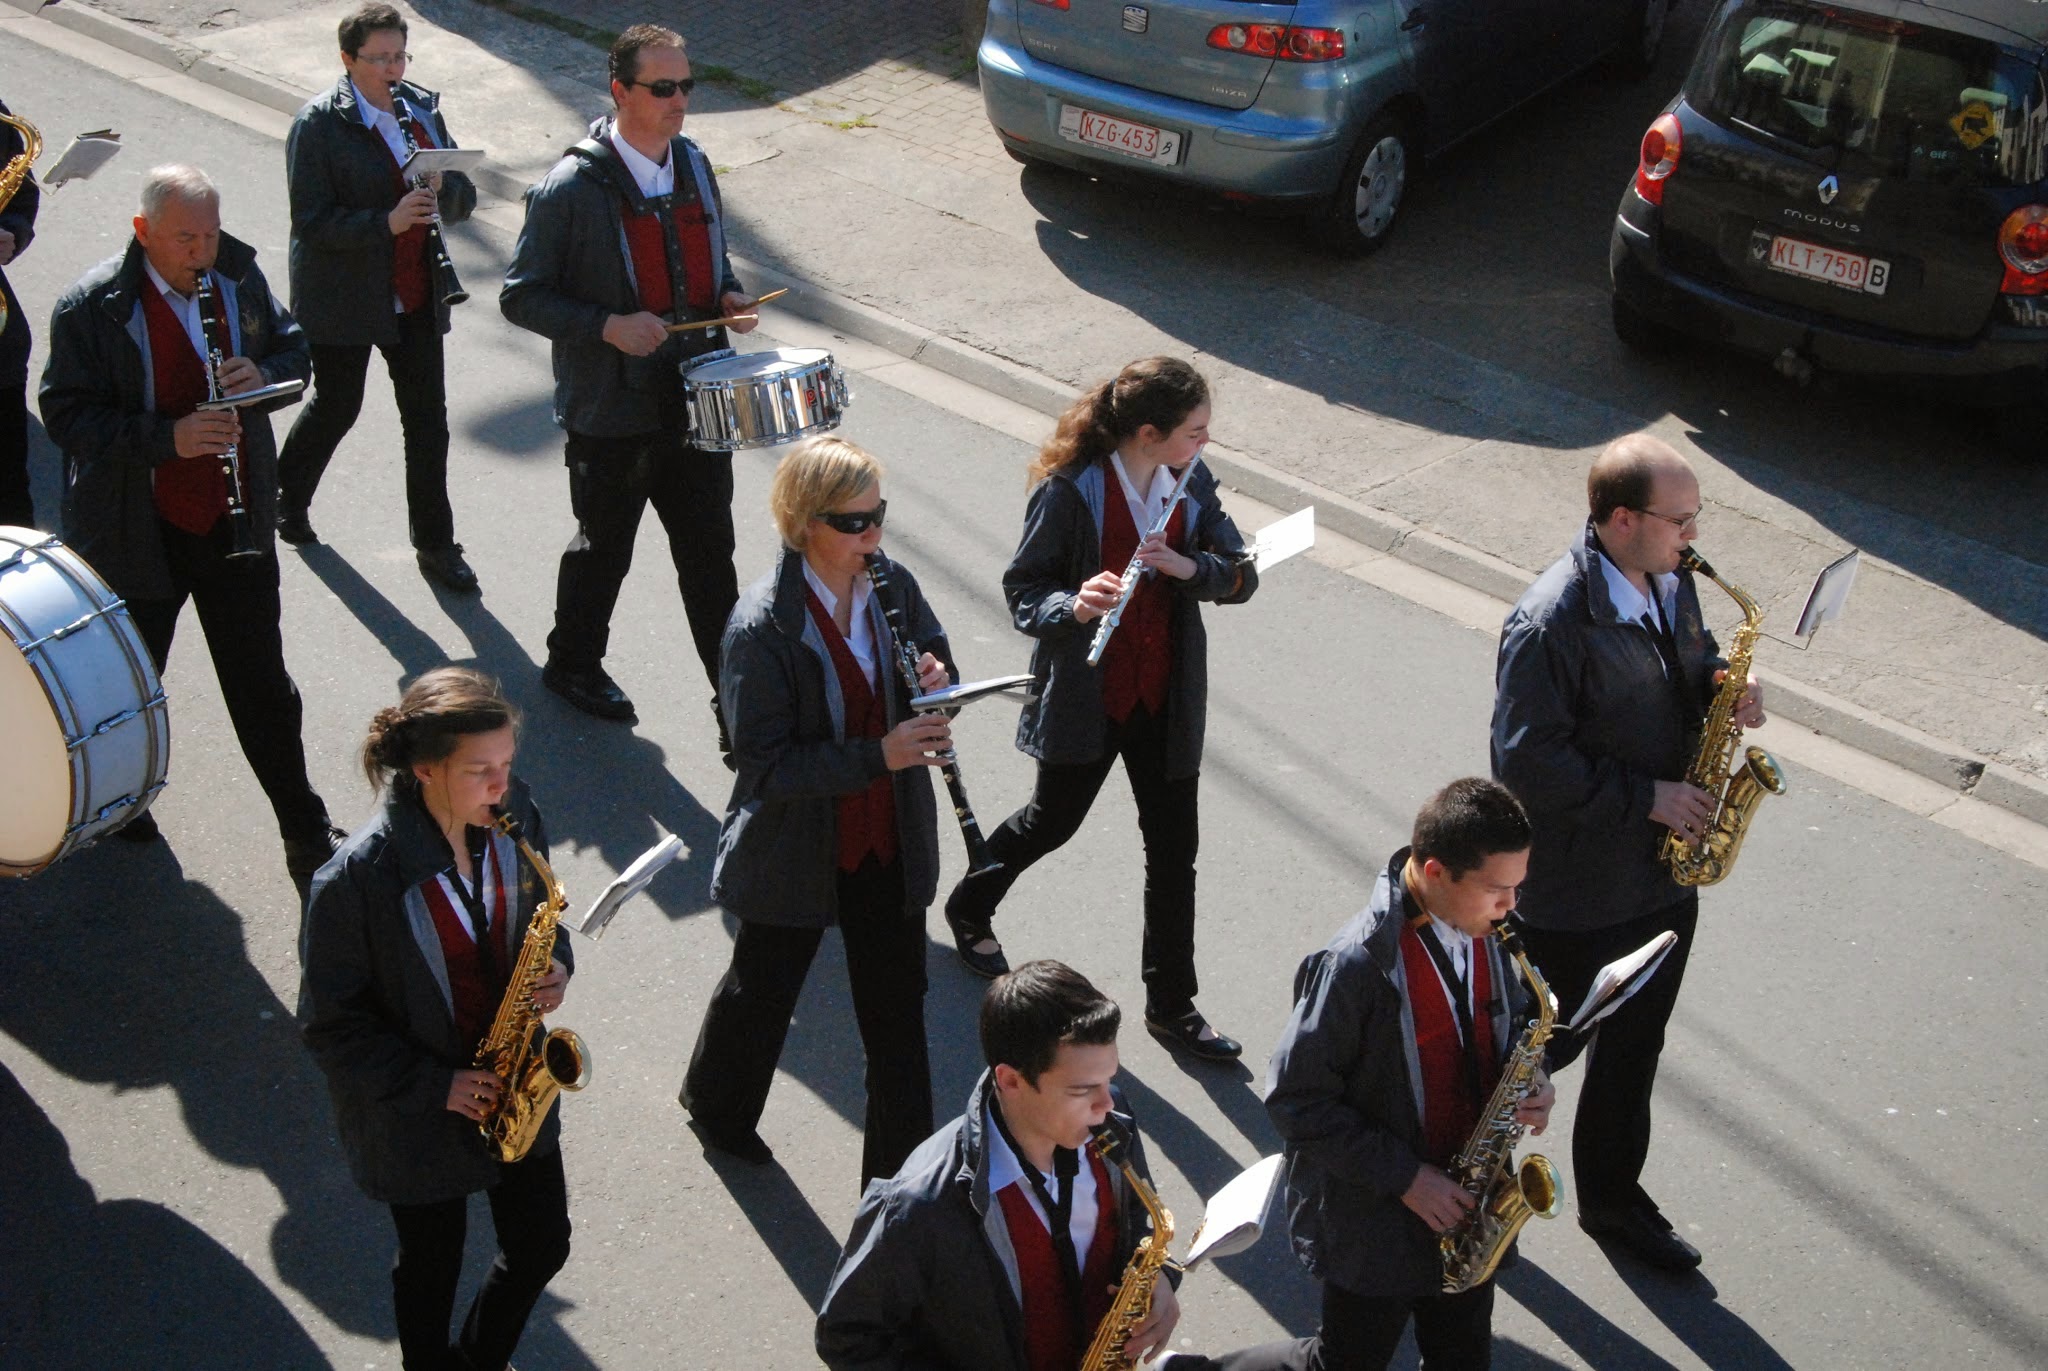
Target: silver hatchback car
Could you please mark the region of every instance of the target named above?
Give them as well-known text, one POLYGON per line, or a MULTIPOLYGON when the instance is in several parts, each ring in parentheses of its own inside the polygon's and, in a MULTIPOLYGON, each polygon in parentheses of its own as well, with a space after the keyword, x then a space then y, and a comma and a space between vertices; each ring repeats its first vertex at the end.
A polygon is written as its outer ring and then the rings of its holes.
POLYGON ((1318 237, 1337 249, 1363 253, 1378 247, 1392 230, 1410 174, 1427 158, 1489 125, 1527 100, 1604 59, 1624 76, 1647 73, 1661 46, 1671 0, 1155 0, 990 0, 977 62, 987 115, 1012 156, 1095 173, 1150 176, 1238 200, 1284 204, 1306 213, 1318 237))

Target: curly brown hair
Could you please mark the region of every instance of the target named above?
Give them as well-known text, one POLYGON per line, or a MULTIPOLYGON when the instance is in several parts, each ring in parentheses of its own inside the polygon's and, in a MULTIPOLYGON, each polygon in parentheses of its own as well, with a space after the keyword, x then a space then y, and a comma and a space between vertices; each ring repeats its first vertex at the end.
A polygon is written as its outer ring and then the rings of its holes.
POLYGON ((1177 429, 1195 409, 1210 400, 1208 381, 1190 363, 1171 356, 1155 356, 1130 363, 1116 377, 1093 387, 1065 411, 1029 469, 1032 485, 1064 469, 1109 456, 1122 442, 1149 425, 1163 435, 1177 429))

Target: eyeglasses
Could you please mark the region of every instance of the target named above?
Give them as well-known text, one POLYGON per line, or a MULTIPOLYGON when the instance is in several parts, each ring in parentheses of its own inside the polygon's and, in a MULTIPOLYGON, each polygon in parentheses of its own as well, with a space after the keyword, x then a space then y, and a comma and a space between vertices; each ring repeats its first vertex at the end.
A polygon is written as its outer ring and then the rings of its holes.
POLYGON ((674 97, 679 93, 686 96, 693 91, 696 82, 693 77, 676 80, 660 80, 649 82, 622 79, 620 84, 629 87, 638 86, 647 90, 657 99, 666 100, 674 97))
POLYGON ((848 535, 860 535, 871 527, 878 528, 882 526, 887 508, 887 500, 879 500, 873 510, 842 512, 823 512, 813 516, 836 531, 848 535))
POLYGON ((408 64, 411 59, 411 53, 402 51, 397 53, 382 55, 358 54, 356 60, 368 64, 382 67, 408 64))
POLYGON ((1635 509, 1637 513, 1663 521, 1682 531, 1695 527, 1702 511, 1697 510, 1682 516, 1669 515, 1646 509, 1635 509))

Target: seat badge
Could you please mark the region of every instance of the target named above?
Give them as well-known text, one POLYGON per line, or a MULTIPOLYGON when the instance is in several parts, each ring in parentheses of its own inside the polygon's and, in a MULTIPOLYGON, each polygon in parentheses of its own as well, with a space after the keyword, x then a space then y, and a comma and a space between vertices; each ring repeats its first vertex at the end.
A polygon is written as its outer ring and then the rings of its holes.
POLYGON ((1121 23, 1124 31, 1141 34, 1147 32, 1149 24, 1149 12, 1146 7, 1138 5, 1125 5, 1121 12, 1121 23))
POLYGON ((1822 179, 1818 184, 1817 189, 1818 198, 1823 205, 1829 205, 1836 199, 1839 192, 1839 184, 1836 176, 1830 174, 1822 179))

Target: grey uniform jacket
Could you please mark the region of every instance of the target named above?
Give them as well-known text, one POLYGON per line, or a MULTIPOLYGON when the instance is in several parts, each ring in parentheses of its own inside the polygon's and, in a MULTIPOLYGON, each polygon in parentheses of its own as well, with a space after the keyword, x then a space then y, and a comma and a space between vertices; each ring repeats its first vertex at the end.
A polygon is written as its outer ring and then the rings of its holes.
POLYGON ((1668 682, 1656 641, 1643 624, 1621 620, 1609 595, 1594 531, 1589 522, 1582 539, 1531 585, 1505 621, 1499 645, 1491 743, 1492 771, 1523 803, 1533 826, 1531 865, 1518 905, 1523 919, 1537 928, 1583 931, 1605 927, 1665 908, 1685 895, 1658 854, 1667 830, 1649 819, 1655 780, 1682 780, 1691 760, 1700 721, 1714 691, 1712 676, 1725 663, 1703 621, 1692 574, 1679 572, 1674 635, 1683 678, 1668 682))
MULTIPOLYGON (((829 927, 837 918, 837 802, 888 773, 880 739, 845 736, 845 706, 827 645, 808 611, 802 554, 784 547, 772 572, 742 591, 722 640, 719 697, 737 769, 714 860, 710 897, 740 919, 788 927, 829 927)), ((893 773, 899 851, 907 908, 926 909, 935 896, 938 871, 936 812, 929 767, 917 766, 893 773)), ((954 670, 945 634, 907 569, 887 561, 884 576, 917 645, 954 670)), ((892 637, 878 595, 868 600, 889 729, 908 717, 910 696, 888 648, 892 637)))
MULTIPOLYGON (((723 328, 672 335, 667 344, 648 357, 632 358, 603 341, 606 317, 641 312, 624 225, 626 208, 644 204, 615 155, 589 146, 610 136, 612 121, 606 117, 591 124, 590 138, 574 146, 526 195, 526 215, 500 295, 500 309, 509 321, 552 340, 555 421, 571 434, 624 438, 653 432, 671 419, 682 390, 678 364, 684 359, 726 345, 723 328)), ((678 200, 697 203, 709 194, 710 239, 720 294, 742 291, 725 249, 722 204, 709 160, 689 138, 677 136, 670 148, 678 200)))
MULTIPOLYGON (((44 424, 65 457, 64 527, 67 540, 123 598, 169 598, 175 592, 163 551, 154 495, 154 469, 179 458, 175 452, 172 421, 154 412, 154 377, 140 291, 151 288, 140 246, 131 239, 125 253, 99 263, 61 297, 54 310, 39 402, 44 424)), ((246 356, 259 367, 265 384, 309 377, 310 358, 302 330, 272 295, 251 247, 223 233, 213 274, 230 320, 232 355, 246 356)), ((276 448, 268 414, 296 398, 243 408, 239 450, 258 542, 270 552, 277 501, 276 448)))
MULTIPOLYGON (((1035 695, 1023 708, 1017 736, 1019 750, 1050 765, 1076 765, 1098 760, 1105 746, 1106 730, 1099 671, 1085 660, 1098 623, 1078 621, 1073 614, 1079 587, 1103 569, 1101 545, 1105 497, 1122 498, 1106 459, 1048 476, 1029 494, 1024 531, 1002 583, 1015 628, 1036 640, 1031 661, 1035 695)), ((1197 573, 1185 582, 1164 578, 1171 595, 1174 659, 1167 705, 1169 778, 1181 779, 1199 772, 1206 720, 1206 635, 1198 602, 1242 604, 1255 593, 1259 579, 1238 529, 1221 507, 1215 478, 1204 466, 1189 481, 1179 551, 1197 561, 1197 573)))
MULTIPOLYGON (((393 236, 387 216, 403 194, 394 185, 391 156, 382 136, 366 123, 348 76, 301 108, 287 134, 286 155, 292 224, 289 259, 292 308, 311 342, 323 345, 395 345, 398 335, 393 300, 393 236)), ((456 146, 438 109, 439 94, 405 82, 394 93, 430 129, 439 148, 456 146)), ((445 173, 437 204, 445 226, 468 220, 476 204, 476 189, 464 173, 445 173)), ((450 311, 437 290, 428 291, 441 331, 448 331, 450 311)))
MULTIPOLYGON (((1295 1253, 1314 1276, 1358 1295, 1402 1297, 1436 1293, 1441 1283, 1437 1236, 1400 1200, 1423 1163, 1421 1078, 1399 944, 1401 930, 1417 911, 1409 905, 1401 876, 1409 849, 1395 852, 1375 884, 1370 904, 1296 970, 1294 1008, 1269 1064, 1266 1108, 1285 1144, 1288 1219, 1295 1253)), ((1532 1008, 1529 992, 1492 938, 1482 943, 1495 992, 1487 1019, 1502 1057, 1532 1008)))
MULTIPOLYGON (((992 1129, 992 1076, 984 1071, 963 1113, 921 1144, 892 1179, 870 1181, 820 1309, 815 1332, 815 1350, 830 1371, 1028 1371, 1018 1270, 1001 1207, 990 1194, 986 1138, 992 1129)), ((1110 1167, 1110 1178, 1120 1221, 1115 1264, 1119 1277, 1138 1241, 1150 1231, 1146 1211, 1117 1168, 1110 1167)), ((1118 1093, 1111 1116, 1126 1130, 1133 1169, 1150 1181, 1142 1143, 1118 1093)))
MULTIPOLYGON (((399 782, 388 792, 382 809, 314 876, 301 935, 301 979, 298 1013, 305 1042, 326 1078, 343 1149, 357 1183, 371 1199, 390 1204, 423 1204, 455 1198, 496 1185, 501 1171, 475 1124, 445 1108, 453 1072, 473 1066, 477 1043, 457 1041, 447 968, 421 885, 452 865, 447 843, 416 797, 416 788, 399 782)), ((493 835, 499 870, 518 870, 518 888, 506 894, 515 957, 546 890, 508 838, 493 835)), ((524 784, 515 780, 502 803, 545 861, 545 827, 524 784)), ((542 1155, 558 1146, 558 1108, 546 1120, 530 1155, 542 1155)), ((573 971, 574 955, 567 933, 557 932, 552 957, 573 971)))

